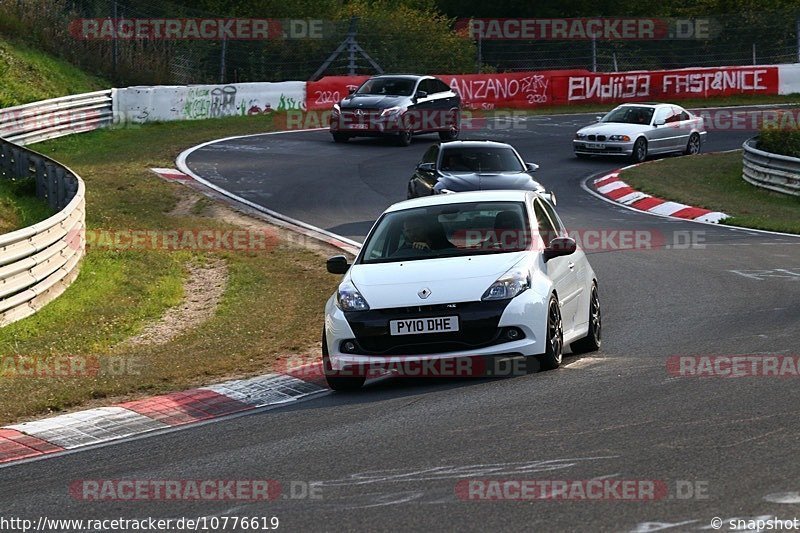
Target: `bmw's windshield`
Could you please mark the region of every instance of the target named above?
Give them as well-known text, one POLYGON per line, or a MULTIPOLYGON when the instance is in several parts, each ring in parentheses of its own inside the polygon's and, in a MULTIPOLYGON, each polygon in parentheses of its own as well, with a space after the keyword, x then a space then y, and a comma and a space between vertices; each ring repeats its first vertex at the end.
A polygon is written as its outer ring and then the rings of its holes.
POLYGON ((375 78, 367 81, 357 90, 355 94, 362 95, 375 95, 398 96, 411 96, 415 86, 415 82, 413 79, 401 78, 375 78))
POLYGON ((523 172, 525 168, 512 149, 505 147, 487 147, 483 148, 465 147, 444 148, 441 158, 440 170, 448 172, 523 172))
POLYGON ((600 122, 609 123, 623 123, 649 125, 655 109, 651 107, 629 106, 622 106, 613 110, 603 117, 600 122))
POLYGON ((532 241, 527 212, 524 202, 473 202, 415 208, 387 213, 381 218, 365 244, 359 262, 363 264, 392 262, 497 253, 516 252, 527 249, 532 241))

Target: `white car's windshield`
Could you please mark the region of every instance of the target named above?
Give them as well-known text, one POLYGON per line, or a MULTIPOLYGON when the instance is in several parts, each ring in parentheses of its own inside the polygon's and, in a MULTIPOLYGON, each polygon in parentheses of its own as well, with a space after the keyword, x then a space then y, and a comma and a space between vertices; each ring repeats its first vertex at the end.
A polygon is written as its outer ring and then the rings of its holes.
POLYGON ((615 109, 610 112, 601 119, 601 122, 616 123, 623 123, 649 125, 655 109, 651 107, 629 106, 623 106, 615 109))
POLYGON ((521 172, 526 170, 519 159, 511 148, 497 147, 478 148, 470 147, 444 148, 441 159, 440 170, 448 172, 521 172))
POLYGON ((367 81, 357 90, 355 94, 362 95, 380 95, 403 96, 410 96, 414 90, 415 82, 413 79, 399 78, 375 78, 367 81))
POLYGON ((524 202, 471 202, 417 208, 392 212, 384 215, 366 242, 359 262, 366 264, 473 255, 522 251, 528 248, 531 242, 531 234, 524 202))

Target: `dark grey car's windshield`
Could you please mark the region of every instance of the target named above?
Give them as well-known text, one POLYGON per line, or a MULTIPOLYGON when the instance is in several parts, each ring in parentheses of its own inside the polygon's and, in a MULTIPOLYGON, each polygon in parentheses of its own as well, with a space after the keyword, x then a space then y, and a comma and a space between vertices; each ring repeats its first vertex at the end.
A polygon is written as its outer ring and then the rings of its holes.
POLYGON ((526 208, 523 202, 496 201, 463 203, 416 208, 388 213, 382 217, 364 245, 360 264, 379 263, 521 251, 528 248, 532 239, 526 208))
POLYGON ((365 95, 411 96, 415 86, 415 81, 411 79, 401 78, 377 78, 366 81, 356 92, 356 94, 365 95))
POLYGON ((513 150, 506 147, 452 147, 443 149, 440 166, 440 170, 448 172, 520 172, 526 170, 513 150))
POLYGON ((626 106, 614 109, 602 118, 601 122, 636 124, 649 125, 655 109, 651 107, 626 106))

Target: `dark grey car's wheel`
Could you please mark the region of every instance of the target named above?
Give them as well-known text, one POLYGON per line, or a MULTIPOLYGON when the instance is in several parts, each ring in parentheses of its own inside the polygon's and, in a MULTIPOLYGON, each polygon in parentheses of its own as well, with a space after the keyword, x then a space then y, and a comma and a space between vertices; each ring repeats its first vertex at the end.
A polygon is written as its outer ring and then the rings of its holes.
POLYGON ((335 391, 352 391, 360 389, 363 385, 366 378, 363 376, 343 375, 345 372, 334 370, 333 371, 329 356, 325 334, 323 330, 322 341, 322 350, 323 370, 328 386, 335 391))
POLYGON ((596 283, 592 285, 589 308, 589 327, 587 336, 570 344, 570 348, 574 354, 593 352, 600 349, 602 342, 602 318, 598 291, 596 283))
POLYGON ((401 146, 408 146, 411 144, 412 132, 409 130, 403 130, 397 133, 397 144, 401 146))
POLYGON ((551 370, 559 367, 562 361, 563 345, 563 324, 559 305, 555 296, 551 296, 548 306, 547 317, 547 327, 546 352, 538 357, 543 370, 551 370))
POLYGON ((689 138, 687 145, 684 151, 684 155, 695 155, 700 152, 701 144, 701 140, 699 134, 695 133, 692 133, 689 138))
POLYGON ((457 140, 460 134, 460 115, 458 110, 456 109, 450 111, 453 115, 448 130, 439 132, 439 136, 440 140, 445 141, 450 141, 457 140))
POLYGON ((332 135, 334 142, 339 143, 343 143, 347 142, 350 138, 350 136, 346 134, 342 133, 332 133, 332 135))
POLYGON ((647 141, 642 136, 635 141, 631 157, 632 160, 637 163, 643 162, 647 156, 647 141))

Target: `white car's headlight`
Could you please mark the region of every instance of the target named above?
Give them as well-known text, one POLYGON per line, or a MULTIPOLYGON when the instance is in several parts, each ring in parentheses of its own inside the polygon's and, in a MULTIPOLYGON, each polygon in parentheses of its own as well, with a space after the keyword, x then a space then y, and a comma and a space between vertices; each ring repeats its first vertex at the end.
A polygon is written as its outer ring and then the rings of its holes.
POLYGON ((578 131, 575 135, 575 139, 582 139, 586 138, 587 134, 579 132, 578 131))
POLYGON ((612 135, 608 137, 609 142, 610 141, 617 141, 628 142, 631 140, 629 136, 625 135, 612 135))
POLYGON ((383 117, 395 115, 399 114, 405 111, 405 108, 397 106, 393 107, 387 108, 383 110, 382 111, 380 116, 383 117))
POLYGON ((503 275, 486 290, 482 297, 482 300, 500 300, 513 298, 530 288, 531 284, 530 274, 526 271, 518 269, 513 269, 503 275))
POLYGON ((349 280, 340 284, 336 294, 336 305, 343 311, 365 311, 369 310, 369 306, 366 301, 354 285, 349 280))

